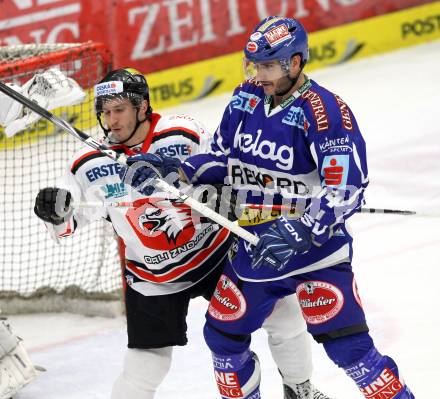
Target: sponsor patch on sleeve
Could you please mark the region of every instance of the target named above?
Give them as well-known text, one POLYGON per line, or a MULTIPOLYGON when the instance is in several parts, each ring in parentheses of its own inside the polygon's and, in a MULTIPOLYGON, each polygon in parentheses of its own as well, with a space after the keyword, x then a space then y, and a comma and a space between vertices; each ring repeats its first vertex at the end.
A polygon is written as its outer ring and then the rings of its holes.
POLYGON ((350 138, 348 134, 346 134, 345 137, 339 137, 328 139, 330 138, 326 137, 319 144, 319 149, 321 154, 348 153, 353 153, 352 144, 350 138))
POLYGON ((347 105, 342 99, 342 98, 336 95, 335 96, 336 100, 341 112, 342 124, 345 129, 351 131, 353 130, 353 124, 349 109, 347 105))
POLYGON ((302 97, 308 100, 312 109, 316 124, 316 128, 318 132, 324 131, 329 129, 329 119, 327 113, 326 106, 325 106, 321 96, 316 92, 311 90, 308 90, 302 94, 302 97))
POLYGON ((321 174, 324 178, 326 186, 331 186, 337 188, 344 188, 347 182, 349 167, 349 155, 334 155, 332 156, 325 156, 323 162, 322 167, 321 174))
POLYGON ((232 108, 234 108, 253 114, 255 109, 261 100, 261 98, 253 94, 248 93, 241 90, 238 94, 232 97, 231 104, 232 108))

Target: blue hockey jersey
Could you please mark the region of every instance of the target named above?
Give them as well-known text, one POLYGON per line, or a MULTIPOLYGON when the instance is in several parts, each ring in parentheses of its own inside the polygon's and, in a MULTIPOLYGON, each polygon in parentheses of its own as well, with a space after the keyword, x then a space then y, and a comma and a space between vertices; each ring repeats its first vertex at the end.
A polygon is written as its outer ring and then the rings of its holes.
MULTIPOLYGON (((290 204, 301 214, 306 213, 311 221, 318 221, 317 225, 312 225, 316 243, 307 253, 293 256, 287 266, 281 272, 269 267, 262 267, 257 270, 251 270, 251 247, 241 239, 232 262, 235 271, 243 280, 258 281, 281 279, 308 265, 314 270, 352 260, 352 239, 343 222, 362 204, 364 190, 368 184, 365 143, 353 114, 345 102, 339 97, 311 80, 306 79, 305 83, 290 97, 276 107, 271 106, 272 97, 265 95, 262 87, 251 81, 245 82, 236 89, 214 136, 210 152, 189 157, 182 166, 183 171, 193 184, 229 183, 238 191, 240 200, 249 204, 290 204), (325 229, 326 235, 318 236, 325 229)), ((264 215, 260 210, 260 214, 242 219, 240 225, 258 235, 267 228, 277 214, 272 211, 264 215)))

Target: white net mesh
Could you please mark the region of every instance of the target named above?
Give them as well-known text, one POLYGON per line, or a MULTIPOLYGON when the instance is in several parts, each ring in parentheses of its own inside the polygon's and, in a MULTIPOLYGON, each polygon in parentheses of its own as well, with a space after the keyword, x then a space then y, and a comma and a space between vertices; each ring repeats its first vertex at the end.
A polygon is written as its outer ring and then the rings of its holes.
POLYGON ((28 44, 22 45, 4 46, 0 46, 0 65, 9 63, 13 61, 20 61, 28 58, 45 54, 53 53, 62 50, 69 49, 75 47, 80 47, 82 43, 54 43, 52 44, 28 44))
MULTIPOLYGON (((109 224, 104 221, 93 224, 58 245, 50 239, 43 224, 33 213, 34 200, 40 188, 54 186, 58 178, 63 174, 70 156, 83 144, 57 128, 43 118, 9 139, 0 128, 0 181, 2 185, 0 196, 0 265, 2 272, 0 276, 0 308, 4 311, 11 313, 7 308, 13 298, 23 298, 35 303, 35 298, 49 294, 74 298, 117 299, 121 285, 120 264, 116 242, 109 224)), ((18 55, 21 51, 18 47, 0 48, 0 81, 5 82, 18 82, 22 85, 36 74, 55 66, 67 76, 73 77, 87 94, 85 101, 79 105, 59 107, 52 112, 85 131, 92 132, 97 121, 93 109, 92 86, 111 69, 110 58, 104 49, 92 43, 82 45, 28 45, 22 46, 21 59, 18 55), (10 62, 4 62, 6 54, 10 62)))

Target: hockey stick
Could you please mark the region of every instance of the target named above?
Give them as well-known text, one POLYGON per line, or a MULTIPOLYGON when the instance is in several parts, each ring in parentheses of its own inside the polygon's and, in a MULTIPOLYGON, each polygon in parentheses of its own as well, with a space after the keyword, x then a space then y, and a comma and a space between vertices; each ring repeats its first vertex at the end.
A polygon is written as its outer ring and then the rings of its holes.
MULTIPOLYGON (((357 213, 378 214, 386 214, 406 216, 412 216, 435 217, 440 217, 440 213, 433 213, 416 211, 408 210, 399 210, 380 208, 368 208, 367 207, 356 210, 357 213)), ((240 207, 250 209, 265 209, 278 211, 282 211, 284 210, 293 212, 295 209, 289 206, 285 205, 276 205, 254 204, 241 204, 240 207)))
MULTIPOLYGON (((100 143, 85 133, 74 127, 64 120, 56 116, 3 83, 0 81, 0 91, 4 93, 62 129, 77 139, 122 165, 127 167, 127 157, 124 153, 119 154, 104 144, 100 143)), ((258 243, 258 237, 229 220, 223 216, 215 212, 203 204, 183 193, 175 187, 160 179, 155 179, 156 186, 160 189, 171 194, 197 212, 229 230, 233 233, 254 245, 258 243)), ((156 168, 152 167, 153 171, 156 168)))
MULTIPOLYGON (((72 204, 72 208, 93 208, 97 207, 100 208, 104 207, 113 208, 136 208, 143 204, 145 204, 145 200, 138 200, 134 201, 97 201, 77 202, 72 204)), ((155 206, 157 204, 162 207, 171 207, 173 206, 170 201, 161 199, 162 200, 154 201, 155 206)))
POLYGON ((379 214, 399 215, 404 216, 408 216, 431 217, 440 217, 440 213, 430 212, 426 212, 410 210, 397 210, 393 209, 373 208, 361 208, 356 212, 360 213, 379 214))
POLYGON ((107 208, 105 207, 112 208, 132 208, 136 206, 137 205, 133 202, 129 202, 123 201, 116 202, 94 201, 90 201, 86 202, 82 202, 74 203, 72 205, 73 208, 107 208))

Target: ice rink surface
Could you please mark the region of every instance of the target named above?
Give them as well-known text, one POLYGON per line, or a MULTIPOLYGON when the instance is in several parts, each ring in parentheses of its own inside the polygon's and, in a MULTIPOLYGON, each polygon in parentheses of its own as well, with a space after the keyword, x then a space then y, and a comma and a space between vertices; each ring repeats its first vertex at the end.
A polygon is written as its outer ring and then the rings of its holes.
MULTIPOLYGON (((373 338, 380 351, 394 358, 417 399, 439 397, 437 382, 440 375, 440 344, 437 339, 440 329, 439 307, 440 303, 440 122, 440 41, 311 73, 311 77, 343 98, 353 110, 367 143, 370 175, 370 185, 366 192, 367 206, 398 209, 411 209, 434 214, 430 217, 375 215, 354 215, 350 222, 354 235, 354 267, 360 292, 373 338)), ((11 316, 10 321, 17 334, 22 336, 33 360, 49 370, 18 394, 16 399, 108 399, 113 381, 120 371, 126 343, 124 320, 86 317, 64 314, 37 315, 28 316, 11 316)), ((211 399, 218 398, 208 351, 204 344, 201 332, 207 303, 196 299, 191 305, 188 320, 190 345, 175 349, 172 369, 159 390, 156 399, 211 399)), ((313 381, 322 390, 338 399, 362 398, 353 383, 327 359, 323 350, 318 344, 313 343, 314 374, 313 381)), ((265 333, 260 331, 253 338, 252 349, 258 353, 262 367, 262 397, 266 399, 282 399, 281 381, 267 348, 265 333)), ((230 95, 223 95, 188 104, 162 113, 186 112, 198 118, 214 130, 230 95)))

